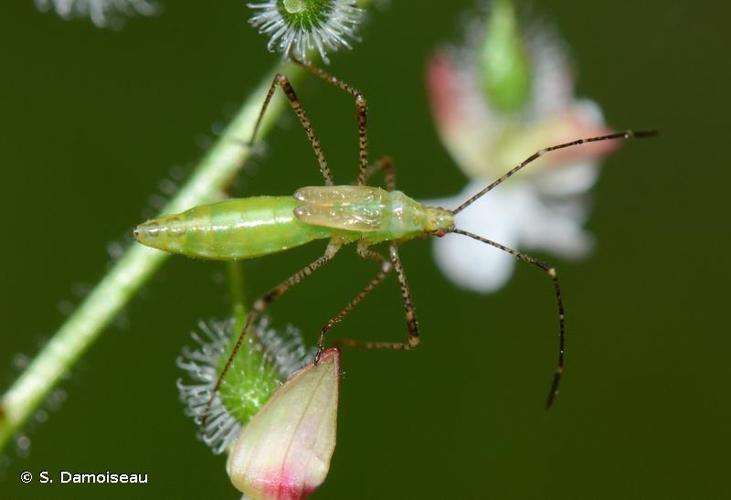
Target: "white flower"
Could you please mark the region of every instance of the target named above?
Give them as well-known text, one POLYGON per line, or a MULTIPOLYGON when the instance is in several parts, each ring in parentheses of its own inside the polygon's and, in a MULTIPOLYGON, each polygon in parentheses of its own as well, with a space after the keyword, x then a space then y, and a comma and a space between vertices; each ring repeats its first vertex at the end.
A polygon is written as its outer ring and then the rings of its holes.
POLYGON ((137 14, 147 16, 157 13, 157 7, 153 0, 34 0, 38 9, 45 12, 53 9, 57 14, 65 19, 76 17, 89 17, 97 27, 119 27, 121 16, 127 16, 137 14))
POLYGON ((363 17, 363 9, 356 7, 356 0, 269 0, 259 3, 247 4, 258 11, 249 22, 269 37, 268 49, 281 52, 286 56, 293 56, 302 61, 307 61, 310 52, 316 50, 324 62, 328 63, 327 53, 343 48, 350 48, 350 40, 355 39, 356 30, 363 17))
MULTIPOLYGON (((427 202, 452 209, 539 149, 573 140, 607 133, 600 108, 590 100, 577 100, 574 96, 572 72, 562 45, 542 28, 524 37, 525 54, 531 69, 530 96, 518 111, 507 112, 494 105, 482 86, 481 69, 474 47, 442 51, 433 58, 427 70, 432 109, 440 137, 457 164, 470 179, 464 191, 453 197, 427 202)), ((549 153, 457 215, 456 226, 516 249, 543 250, 568 258, 585 256, 592 246, 592 238, 582 227, 588 215, 586 196, 598 178, 600 158, 618 146, 616 141, 605 141, 549 153)), ((499 289, 511 276, 515 259, 506 253, 467 238, 449 235, 433 241, 436 263, 455 284, 486 294, 499 289)))

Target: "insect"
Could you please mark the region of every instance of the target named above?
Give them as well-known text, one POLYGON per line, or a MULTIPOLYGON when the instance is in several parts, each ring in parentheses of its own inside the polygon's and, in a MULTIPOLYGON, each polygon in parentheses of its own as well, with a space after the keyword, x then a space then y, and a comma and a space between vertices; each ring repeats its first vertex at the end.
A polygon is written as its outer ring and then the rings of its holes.
POLYGON ((253 144, 262 119, 277 88, 281 88, 303 128, 312 147, 324 180, 324 186, 300 188, 292 196, 263 196, 235 199, 195 207, 183 213, 158 217, 137 226, 133 235, 142 244, 169 252, 205 259, 226 260, 252 258, 286 250, 316 240, 329 240, 324 254, 296 272, 255 301, 238 338, 214 388, 214 393, 218 390, 246 334, 268 307, 293 287, 330 262, 345 245, 354 244, 358 255, 377 264, 378 273, 355 297, 322 327, 319 334, 316 363, 324 349, 326 334, 390 274, 395 273, 403 299, 408 337, 402 342, 339 340, 339 346, 411 350, 420 344, 419 330, 411 293, 398 250, 399 245, 412 239, 429 235, 440 237, 450 234, 466 236, 505 252, 541 270, 552 282, 557 306, 559 338, 558 359, 546 403, 547 408, 551 406, 558 392, 564 367, 565 345, 565 315, 559 279, 554 267, 502 244, 458 228, 455 223, 455 216, 542 155, 558 150, 606 140, 651 137, 655 131, 625 131, 558 144, 537 151, 454 209, 425 206, 397 190, 392 162, 387 156, 370 165, 368 156, 367 103, 361 92, 317 67, 295 60, 304 69, 353 97, 355 101, 359 144, 359 173, 353 185, 336 185, 313 127, 288 79, 282 74, 276 75, 267 93, 249 144, 253 144), (378 171, 385 176, 385 189, 365 184, 378 171), (376 244, 387 244, 387 256, 373 248, 376 244))

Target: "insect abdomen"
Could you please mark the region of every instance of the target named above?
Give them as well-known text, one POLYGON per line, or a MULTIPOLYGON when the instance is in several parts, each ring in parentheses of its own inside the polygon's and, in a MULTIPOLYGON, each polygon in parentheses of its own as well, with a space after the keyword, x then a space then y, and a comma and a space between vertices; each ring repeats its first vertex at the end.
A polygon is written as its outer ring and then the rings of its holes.
POLYGON ((304 244, 313 240, 331 237, 332 231, 326 228, 309 225, 297 219, 293 212, 299 203, 293 197, 253 197, 228 200, 213 204, 198 206, 179 214, 162 216, 142 224, 135 229, 135 238, 145 245, 165 251, 199 258, 220 260, 245 259, 281 251, 304 244))

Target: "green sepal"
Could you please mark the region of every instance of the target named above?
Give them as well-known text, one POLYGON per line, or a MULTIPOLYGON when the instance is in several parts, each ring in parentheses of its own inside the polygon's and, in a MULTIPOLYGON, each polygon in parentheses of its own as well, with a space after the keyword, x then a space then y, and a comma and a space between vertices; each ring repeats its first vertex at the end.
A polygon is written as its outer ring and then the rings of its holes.
POLYGON ((487 23, 485 37, 479 50, 479 64, 482 87, 491 105, 500 111, 508 113, 520 111, 530 97, 531 85, 531 77, 530 62, 524 46, 514 6, 510 0, 496 0, 493 5, 487 23))
MULTIPOLYGON (((240 424, 245 425, 270 398, 283 381, 276 366, 267 356, 255 334, 251 333, 246 336, 229 369, 219 390, 221 401, 225 408, 240 424)), ((219 370, 222 370, 240 332, 238 327, 232 333, 231 340, 225 354, 221 358, 219 370)))

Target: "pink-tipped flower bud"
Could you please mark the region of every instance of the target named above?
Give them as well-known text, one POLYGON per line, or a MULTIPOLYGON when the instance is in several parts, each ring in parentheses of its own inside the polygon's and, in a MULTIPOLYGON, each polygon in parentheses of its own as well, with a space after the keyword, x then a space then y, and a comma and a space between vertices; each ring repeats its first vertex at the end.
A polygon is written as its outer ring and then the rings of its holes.
POLYGON ((250 421, 241 433, 231 449, 227 464, 227 471, 234 486, 247 495, 255 499, 289 500, 305 498, 315 490, 326 478, 335 446, 340 365, 340 354, 338 349, 329 349, 323 353, 317 365, 310 364, 296 373, 283 385, 276 390, 272 397, 250 421))

